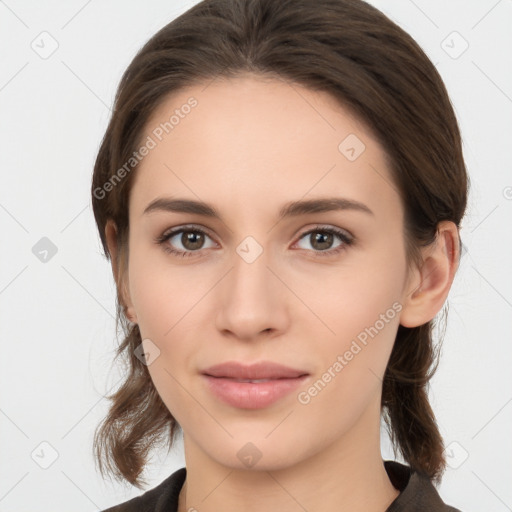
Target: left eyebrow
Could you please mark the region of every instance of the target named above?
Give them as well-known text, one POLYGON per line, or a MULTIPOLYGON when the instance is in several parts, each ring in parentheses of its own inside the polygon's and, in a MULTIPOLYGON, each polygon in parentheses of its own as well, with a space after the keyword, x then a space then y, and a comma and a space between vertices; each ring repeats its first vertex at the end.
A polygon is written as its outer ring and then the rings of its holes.
POLYGON ((343 210, 350 210, 362 212, 372 215, 375 215, 370 208, 361 202, 350 199, 337 197, 333 197, 329 198, 296 201, 285 204, 281 209, 279 215, 279 219, 313 213, 318 213, 343 210))
MULTIPOLYGON (((302 215, 327 212, 331 211, 350 210, 362 212, 372 215, 375 215, 370 208, 361 202, 350 199, 337 197, 295 201, 287 203, 279 210, 278 219, 280 220, 289 217, 296 217, 302 215)), ((177 212, 195 214, 210 218, 222 220, 220 213, 211 205, 207 203, 195 200, 163 197, 155 199, 145 209, 143 214, 159 211, 177 212)))

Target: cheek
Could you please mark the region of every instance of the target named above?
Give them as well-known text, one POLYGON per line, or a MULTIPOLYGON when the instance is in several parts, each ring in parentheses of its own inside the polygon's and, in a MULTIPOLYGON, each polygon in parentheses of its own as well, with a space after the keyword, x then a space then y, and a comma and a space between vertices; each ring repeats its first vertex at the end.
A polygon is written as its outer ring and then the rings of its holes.
POLYGON ((374 326, 386 336, 389 324, 398 324, 398 312, 401 308, 400 302, 405 278, 405 263, 398 254, 390 254, 387 258, 378 253, 361 256, 355 264, 339 270, 331 270, 321 281, 322 285, 308 281, 298 275, 294 277, 296 283, 303 280, 302 296, 307 297, 307 303, 310 308, 323 322, 327 329, 322 329, 327 342, 331 341, 335 346, 338 342, 342 345, 374 326))
POLYGON ((332 307, 329 313, 331 325, 336 335, 323 340, 317 353, 322 361, 316 369, 315 379, 303 389, 298 397, 303 427, 312 430, 317 429, 320 422, 326 434, 331 433, 334 437, 341 431, 348 431, 370 404, 379 400, 383 378, 398 328, 401 306, 398 301, 393 302, 391 296, 379 295, 380 290, 375 290, 375 294, 362 294, 352 301, 344 301, 340 307, 332 307))
POLYGON ((129 274, 129 286, 131 299, 137 315, 137 319, 145 351, 157 355, 148 366, 148 370, 158 392, 167 407, 179 421, 181 411, 190 398, 183 388, 185 384, 183 376, 193 368, 193 357, 197 350, 189 334, 197 323, 196 315, 200 312, 199 298, 206 292, 196 283, 191 283, 187 273, 179 271, 169 272, 170 267, 161 255, 150 254, 135 247, 130 253, 129 274))
MULTIPOLYGON (((323 367, 318 369, 321 374, 331 369, 336 375, 334 387, 342 394, 347 393, 349 389, 369 392, 379 385, 384 374, 397 332, 402 305, 400 301, 405 274, 405 259, 398 253, 384 250, 374 255, 367 256, 358 260, 358 267, 342 273, 334 273, 328 283, 321 298, 317 297, 317 307, 322 320, 330 328, 322 338, 322 359, 323 367), (337 361, 336 371, 332 368, 337 361)), ((325 375, 325 380, 329 380, 329 375, 325 375)), ((346 401, 351 397, 345 396, 346 401)))
POLYGON ((191 307, 191 303, 197 302, 197 288, 194 283, 187 282, 186 274, 175 268, 171 273, 172 267, 166 259, 166 255, 161 250, 144 250, 144 248, 135 246, 130 254, 129 271, 129 287, 130 295, 137 317, 142 337, 165 339, 166 335, 191 307))

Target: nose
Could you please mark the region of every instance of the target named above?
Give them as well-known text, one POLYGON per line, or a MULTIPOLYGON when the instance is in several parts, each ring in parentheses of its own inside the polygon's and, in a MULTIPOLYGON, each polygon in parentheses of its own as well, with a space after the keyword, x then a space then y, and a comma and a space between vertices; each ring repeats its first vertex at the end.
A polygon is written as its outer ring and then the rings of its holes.
POLYGON ((232 260, 233 266, 220 284, 215 298, 218 302, 216 321, 218 330, 224 334, 242 340, 254 340, 262 336, 277 335, 285 330, 289 321, 289 302, 291 293, 283 283, 275 264, 271 262, 265 249, 253 262, 242 250, 234 253, 232 260))

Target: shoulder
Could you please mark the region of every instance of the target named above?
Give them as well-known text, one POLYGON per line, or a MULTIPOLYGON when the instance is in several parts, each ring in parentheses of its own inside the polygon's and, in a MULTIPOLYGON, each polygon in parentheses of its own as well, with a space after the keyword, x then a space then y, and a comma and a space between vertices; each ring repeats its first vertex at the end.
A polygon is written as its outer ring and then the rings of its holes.
POLYGON ((103 512, 173 512, 177 510, 179 493, 186 476, 186 468, 180 468, 154 488, 139 496, 117 505, 101 511, 103 512))
POLYGON ((400 491, 400 494, 387 509, 386 512, 421 512, 425 510, 432 512, 461 512, 460 510, 448 505, 444 503, 435 487, 431 481, 427 476, 411 470, 410 467, 395 461, 385 461, 385 467, 389 477, 394 486, 400 491))

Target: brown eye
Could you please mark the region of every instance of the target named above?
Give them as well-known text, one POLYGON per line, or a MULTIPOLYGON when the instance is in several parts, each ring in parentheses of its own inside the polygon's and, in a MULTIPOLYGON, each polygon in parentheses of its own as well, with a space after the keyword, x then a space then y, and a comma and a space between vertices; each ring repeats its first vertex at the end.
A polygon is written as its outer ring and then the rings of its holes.
MULTIPOLYGON (((302 235, 300 241, 304 240, 308 241, 315 255, 322 256, 326 256, 336 254, 353 243, 353 238, 345 232, 335 228, 325 228, 321 226, 310 230, 302 235), (340 240, 337 244, 333 246, 336 242, 336 239, 340 240)), ((300 249, 308 249, 308 247, 298 245, 300 249)))
POLYGON ((183 227, 163 234, 162 236, 156 239, 157 243, 163 246, 164 250, 169 253, 185 257, 190 256, 195 256, 195 252, 199 253, 201 249, 214 247, 215 243, 211 242, 210 246, 205 246, 207 239, 211 239, 204 231, 198 228, 183 228, 183 227))
POLYGON ((190 250, 196 250, 201 248, 204 243, 205 238, 204 234, 196 231, 184 231, 181 236, 180 241, 185 249, 190 250))
POLYGON ((326 250, 330 248, 334 240, 334 236, 331 233, 317 232, 309 234, 310 238, 312 247, 318 250, 326 250))

